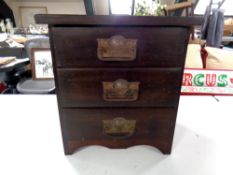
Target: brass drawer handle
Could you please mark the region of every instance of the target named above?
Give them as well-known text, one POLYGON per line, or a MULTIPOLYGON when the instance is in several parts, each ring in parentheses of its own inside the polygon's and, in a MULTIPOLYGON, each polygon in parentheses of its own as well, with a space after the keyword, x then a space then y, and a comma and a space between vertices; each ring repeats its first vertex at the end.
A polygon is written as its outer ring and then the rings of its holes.
POLYGON ((116 35, 108 39, 97 39, 98 45, 97 54, 99 59, 103 61, 130 61, 135 59, 136 58, 137 40, 135 39, 127 39, 124 37, 120 35, 116 35))
POLYGON ((128 82, 127 80, 121 79, 119 79, 113 82, 103 82, 103 97, 105 101, 136 101, 138 98, 139 86, 140 82, 128 82))
POLYGON ((103 120, 103 129, 105 134, 112 137, 120 139, 126 138, 132 136, 135 131, 136 124, 136 120, 126 120, 125 118, 119 117, 117 118, 112 119, 114 120, 103 120))

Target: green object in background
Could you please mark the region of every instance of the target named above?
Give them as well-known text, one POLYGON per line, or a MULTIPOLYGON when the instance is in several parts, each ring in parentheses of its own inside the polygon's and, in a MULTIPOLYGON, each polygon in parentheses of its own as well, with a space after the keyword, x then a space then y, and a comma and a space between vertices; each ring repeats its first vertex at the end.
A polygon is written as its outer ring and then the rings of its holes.
POLYGON ((84 3, 87 16, 88 15, 94 15, 94 10, 92 0, 84 0, 84 3))
POLYGON ((165 10, 164 10, 166 6, 167 5, 162 5, 159 0, 156 1, 158 2, 152 1, 152 3, 150 4, 146 3, 146 1, 144 1, 141 3, 137 3, 135 9, 135 14, 133 15, 138 16, 164 16, 165 14, 165 10))

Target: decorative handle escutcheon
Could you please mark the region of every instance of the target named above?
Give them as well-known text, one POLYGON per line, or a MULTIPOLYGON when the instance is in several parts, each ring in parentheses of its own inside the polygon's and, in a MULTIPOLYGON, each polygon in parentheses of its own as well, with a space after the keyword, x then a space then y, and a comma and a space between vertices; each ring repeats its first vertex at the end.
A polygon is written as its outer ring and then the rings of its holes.
POLYGON ((125 118, 119 117, 120 118, 115 118, 112 120, 103 120, 103 129, 105 134, 112 137, 121 139, 126 138, 132 135, 135 131, 136 124, 136 120, 126 120, 125 118))
POLYGON ((119 79, 113 82, 103 82, 103 97, 105 101, 135 101, 138 99, 139 87, 140 82, 129 82, 123 79, 119 79))
POLYGON ((120 35, 116 35, 108 39, 97 39, 98 45, 97 54, 99 59, 103 61, 130 61, 135 59, 136 58, 137 40, 135 39, 127 39, 124 37, 120 35))

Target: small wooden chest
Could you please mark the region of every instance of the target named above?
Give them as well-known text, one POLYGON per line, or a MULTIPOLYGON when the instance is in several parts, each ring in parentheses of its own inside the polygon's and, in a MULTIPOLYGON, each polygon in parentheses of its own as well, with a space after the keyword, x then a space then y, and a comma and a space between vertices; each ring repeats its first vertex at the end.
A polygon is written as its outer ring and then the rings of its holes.
POLYGON ((37 23, 48 23, 50 40, 53 59, 56 88, 65 154, 72 154, 78 147, 89 145, 101 145, 113 148, 118 148, 127 147, 135 145, 150 145, 156 147, 166 154, 171 152, 172 144, 181 86, 183 69, 184 65, 187 45, 192 25, 201 23, 200 18, 158 17, 107 16, 48 15, 37 15, 36 18, 37 23))

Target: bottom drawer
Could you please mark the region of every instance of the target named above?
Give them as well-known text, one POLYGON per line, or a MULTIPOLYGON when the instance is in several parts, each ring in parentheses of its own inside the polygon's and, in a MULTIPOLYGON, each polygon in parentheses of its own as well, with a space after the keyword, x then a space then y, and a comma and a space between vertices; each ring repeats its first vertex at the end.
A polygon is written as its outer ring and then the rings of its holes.
POLYGON ((174 108, 162 108, 158 109, 148 108, 126 108, 90 109, 74 109, 63 109, 62 112, 63 130, 65 146, 68 149, 73 151, 77 148, 81 146, 90 145, 101 145, 113 148, 118 148, 131 146, 136 145, 149 145, 157 147, 164 152, 170 150, 172 142, 177 110, 174 108))

